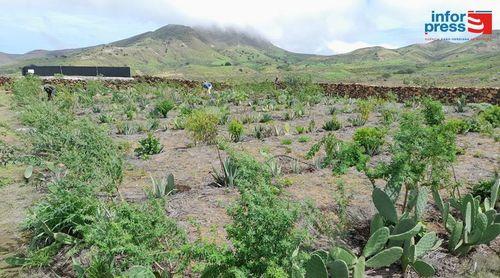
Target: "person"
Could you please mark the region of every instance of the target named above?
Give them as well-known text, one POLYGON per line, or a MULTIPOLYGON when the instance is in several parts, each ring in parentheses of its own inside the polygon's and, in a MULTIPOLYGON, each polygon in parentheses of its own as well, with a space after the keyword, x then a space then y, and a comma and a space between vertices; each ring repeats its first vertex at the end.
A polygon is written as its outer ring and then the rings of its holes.
POLYGON ((45 84, 43 87, 44 91, 47 93, 48 101, 51 101, 53 97, 54 95, 55 97, 56 92, 56 88, 53 86, 49 84, 45 84))
POLYGON ((212 85, 210 82, 206 81, 205 80, 202 84, 202 86, 206 91, 207 89, 207 93, 209 94, 211 93, 212 85))
POLYGON ((280 84, 279 79, 276 75, 276 77, 274 81, 274 86, 276 90, 279 89, 280 84))

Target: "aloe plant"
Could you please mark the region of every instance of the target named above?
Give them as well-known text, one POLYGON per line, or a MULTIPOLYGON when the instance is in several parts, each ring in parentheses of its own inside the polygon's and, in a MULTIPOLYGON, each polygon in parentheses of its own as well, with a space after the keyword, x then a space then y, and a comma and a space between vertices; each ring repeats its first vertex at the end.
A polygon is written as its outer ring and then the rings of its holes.
POLYGON ((497 178, 490 191, 491 193, 490 198, 485 198, 481 205, 479 196, 474 197, 472 194, 468 194, 459 199, 452 199, 445 204, 436 189, 432 192, 436 204, 442 215, 444 225, 449 234, 448 248, 450 252, 460 255, 465 255, 478 244, 488 244, 500 234, 500 214, 496 212, 495 207, 497 202, 500 183, 500 179, 497 178), (460 212, 461 219, 455 219, 450 210, 454 208, 460 212))

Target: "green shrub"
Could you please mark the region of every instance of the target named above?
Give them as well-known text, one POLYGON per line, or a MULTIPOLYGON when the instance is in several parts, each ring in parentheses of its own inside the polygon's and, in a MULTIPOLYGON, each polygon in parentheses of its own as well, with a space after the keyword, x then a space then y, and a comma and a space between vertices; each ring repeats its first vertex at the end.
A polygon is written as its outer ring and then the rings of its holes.
POLYGON ((215 143, 216 139, 218 133, 217 126, 219 122, 219 118, 216 114, 211 111, 200 109, 199 110, 195 110, 187 117, 186 122, 185 128, 190 134, 195 144, 202 142, 209 144, 215 143))
POLYGON ((496 105, 493 105, 487 108, 479 114, 480 117, 488 122, 495 128, 500 126, 500 106, 496 105))
POLYGON ((423 107, 422 112, 425 118, 426 123, 429 125, 436 125, 440 124, 444 121, 445 117, 442 104, 438 101, 434 100, 428 98, 423 101, 423 107))
POLYGON ((371 156, 377 154, 380 150, 381 147, 384 143, 385 131, 379 128, 373 127, 364 127, 356 129, 353 138, 353 140, 364 149, 365 153, 371 156))
POLYGON ((343 126, 342 125, 338 119, 334 116, 333 116, 331 120, 326 121, 322 128, 327 131, 334 131, 339 129, 343 126))
POLYGON ((96 221, 92 226, 88 226, 84 229, 85 241, 96 249, 96 255, 102 258, 113 258, 120 256, 121 260, 115 260, 115 268, 121 272, 135 265, 150 267, 155 263, 162 264, 168 264, 172 266, 171 272, 178 270, 175 262, 179 261, 179 250, 186 240, 186 235, 177 226, 174 221, 166 217, 162 202, 152 200, 144 205, 135 205, 122 202, 112 206, 107 209, 114 212, 110 215, 106 215, 105 211, 100 212, 103 215, 96 214, 96 221))
POLYGON ((159 140, 150 133, 148 133, 147 137, 139 141, 140 146, 134 150, 137 156, 141 157, 143 159, 148 159, 150 155, 154 155, 159 153, 163 150, 163 146, 161 144, 159 140))
POLYGON ((396 109, 392 108, 385 108, 381 110, 382 119, 382 123, 385 125, 391 125, 392 123, 398 119, 398 112, 396 109))
POLYGON ((306 159, 311 159, 319 152, 322 147, 325 151, 325 156, 321 159, 320 164, 321 167, 332 167, 334 174, 343 174, 351 167, 356 167, 357 170, 360 171, 365 169, 368 158, 363 152, 363 149, 357 144, 353 142, 347 142, 339 140, 332 134, 328 134, 321 139, 320 141, 313 145, 306 155, 306 159))
POLYGON ((169 111, 171 111, 174 107, 175 105, 173 101, 169 99, 165 99, 163 100, 162 100, 157 103, 156 104, 154 109, 155 113, 156 113, 164 118, 166 118, 169 111))
POLYGON ((238 142, 240 141, 244 131, 244 127, 242 123, 236 119, 234 119, 229 123, 228 128, 230 135, 233 142, 238 142))
POLYGON ((486 198, 490 198, 491 196, 491 189, 495 182, 498 178, 497 174, 494 178, 480 181, 472 186, 472 189, 471 194, 474 196, 479 196, 481 201, 482 201, 486 198))
POLYGON ((469 126, 467 122, 465 120, 461 119, 449 119, 445 124, 445 126, 457 134, 464 134, 468 132, 469 130, 469 126))

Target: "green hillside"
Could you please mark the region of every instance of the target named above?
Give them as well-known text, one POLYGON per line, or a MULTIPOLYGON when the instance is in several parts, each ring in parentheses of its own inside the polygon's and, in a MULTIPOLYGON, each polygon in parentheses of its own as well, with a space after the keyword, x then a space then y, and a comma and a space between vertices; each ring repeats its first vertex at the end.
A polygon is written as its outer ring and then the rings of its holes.
POLYGON ((168 25, 157 30, 108 44, 78 49, 51 51, 38 50, 21 55, 0 54, 0 74, 19 74, 21 67, 28 64, 45 65, 85 65, 130 66, 134 74, 145 74, 194 79, 215 79, 223 81, 242 81, 272 79, 292 74, 309 75, 316 81, 349 82, 395 85, 485 86, 500 86, 498 74, 500 67, 499 31, 495 31, 491 41, 471 41, 460 44, 443 41, 437 41, 425 44, 416 44, 396 49, 388 49, 381 47, 362 48, 346 54, 326 56, 293 53, 275 46, 265 39, 234 30, 195 28, 179 25, 168 25))

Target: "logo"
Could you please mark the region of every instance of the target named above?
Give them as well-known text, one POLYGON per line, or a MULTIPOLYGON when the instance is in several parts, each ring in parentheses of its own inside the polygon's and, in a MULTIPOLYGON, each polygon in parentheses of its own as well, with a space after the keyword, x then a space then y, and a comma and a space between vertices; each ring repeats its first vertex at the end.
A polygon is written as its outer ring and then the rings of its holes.
POLYGON ((468 31, 472 33, 487 34, 492 34, 492 11, 468 11, 468 31))
POLYGON ((479 34, 488 35, 492 35, 492 11, 469 11, 466 13, 456 13, 449 11, 441 12, 441 13, 432 10, 430 22, 424 23, 424 31, 426 36, 434 34, 439 35, 432 38, 426 37, 426 40, 465 40, 478 39, 470 36, 479 34), (455 35, 463 35, 459 37, 455 35))

